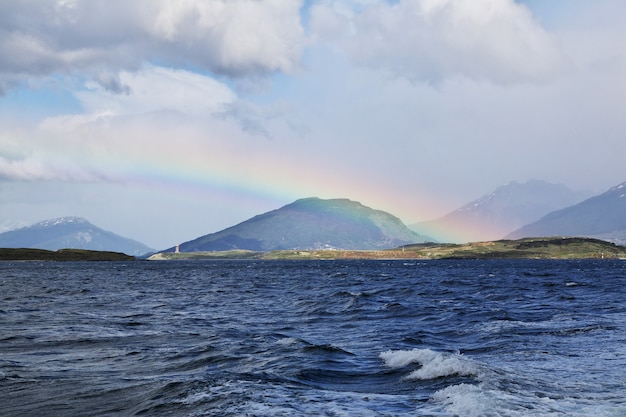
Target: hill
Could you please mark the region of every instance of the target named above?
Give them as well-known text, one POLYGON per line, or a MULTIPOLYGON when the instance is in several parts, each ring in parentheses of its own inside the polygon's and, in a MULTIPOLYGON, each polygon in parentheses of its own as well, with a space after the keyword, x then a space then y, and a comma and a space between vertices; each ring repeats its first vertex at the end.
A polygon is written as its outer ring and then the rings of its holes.
POLYGON ((581 236, 606 240, 619 244, 626 244, 626 182, 612 188, 600 195, 587 199, 576 205, 552 212, 535 222, 529 224, 507 235, 506 238, 513 239, 536 236, 581 236))
POLYGON ((616 245, 610 242, 597 239, 583 238, 543 237, 545 238, 532 238, 513 240, 502 240, 482 242, 475 242, 464 244, 432 244, 412 245, 405 247, 405 252, 412 252, 431 259, 626 259, 626 247, 616 245))
POLYGON ((497 188, 495 191, 469 203, 458 209, 436 220, 409 225, 411 229, 423 235, 431 236, 438 241, 459 243, 466 242, 499 239, 526 224, 536 221, 546 214, 582 201, 585 197, 580 193, 575 192, 564 186, 537 180, 531 180, 524 183, 513 182, 497 188))
POLYGON ((66 248, 100 251, 122 252, 129 255, 139 256, 153 251, 152 249, 138 242, 101 229, 81 217, 65 217, 43 221, 30 226, 6 232, 0 234, 0 248, 36 248, 54 251, 66 248))
POLYGON ((412 243, 425 242, 425 238, 410 230, 396 217, 386 212, 372 209, 361 204, 347 199, 332 199, 306 198, 294 202, 281 208, 256 216, 239 224, 216 233, 205 235, 180 245, 180 252, 212 251, 221 251, 239 249, 258 251, 267 251, 285 249, 384 249, 412 243))

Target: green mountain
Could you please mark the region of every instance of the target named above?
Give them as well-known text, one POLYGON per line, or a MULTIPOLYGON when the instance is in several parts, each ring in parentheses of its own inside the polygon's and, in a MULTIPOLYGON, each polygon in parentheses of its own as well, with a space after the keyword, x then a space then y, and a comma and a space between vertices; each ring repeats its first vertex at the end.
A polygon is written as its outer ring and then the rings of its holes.
POLYGON ((546 236, 574 236, 596 238, 622 245, 626 243, 626 182, 625 182, 610 189, 602 194, 588 199, 576 205, 552 212, 537 221, 522 227, 506 236, 507 239, 517 239, 525 237, 546 236))
POLYGON ((54 251, 67 248, 97 251, 104 251, 121 252, 129 255, 138 256, 153 252, 152 249, 138 242, 98 228, 83 218, 77 217, 65 217, 56 219, 46 220, 30 226, 6 232, 0 234, 0 248, 36 248, 54 251))
POLYGON ((240 249, 256 251, 266 251, 288 249, 347 249, 358 250, 391 248, 408 244, 424 242, 425 238, 410 230, 396 217, 386 212, 372 209, 361 204, 347 199, 330 199, 309 198, 296 201, 283 207, 254 217, 239 224, 216 233, 206 235, 180 245, 180 252, 217 251, 240 249))

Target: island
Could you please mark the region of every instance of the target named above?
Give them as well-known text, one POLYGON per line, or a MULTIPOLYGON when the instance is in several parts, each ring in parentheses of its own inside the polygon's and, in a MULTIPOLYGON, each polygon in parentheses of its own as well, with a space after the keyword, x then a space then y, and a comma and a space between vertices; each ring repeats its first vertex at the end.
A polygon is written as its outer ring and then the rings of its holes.
POLYGON ((119 252, 86 250, 80 249, 62 249, 55 251, 41 249, 27 248, 0 248, 0 261, 131 261, 136 259, 135 257, 119 252))
POLYGON ((227 259, 287 260, 322 259, 326 260, 337 259, 626 259, 626 247, 597 239, 577 237, 544 237, 540 238, 527 238, 515 240, 502 240, 461 244, 437 243, 423 243, 407 245, 392 249, 380 250, 342 250, 338 249, 310 250, 276 250, 267 252, 244 250, 181 252, 161 252, 150 256, 147 260, 194 260, 227 259))

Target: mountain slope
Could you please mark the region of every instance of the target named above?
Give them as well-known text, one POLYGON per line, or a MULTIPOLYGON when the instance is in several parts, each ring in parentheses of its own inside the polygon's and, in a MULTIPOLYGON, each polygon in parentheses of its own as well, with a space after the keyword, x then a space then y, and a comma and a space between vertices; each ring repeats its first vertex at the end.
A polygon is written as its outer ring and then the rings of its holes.
POLYGON ((505 237, 511 239, 516 239, 524 237, 547 236, 574 236, 598 238, 620 244, 626 244, 626 182, 625 182, 610 189, 602 194, 588 199, 578 204, 548 214, 539 220, 524 226, 505 237))
POLYGON ((411 225, 410 228, 421 234, 431 236, 439 241, 456 243, 499 239, 520 227, 539 219, 548 213, 571 205, 583 200, 584 196, 571 190, 565 186, 537 180, 531 180, 524 183, 512 182, 506 185, 499 187, 493 192, 482 197, 436 220, 411 225))
POLYGON ((371 209, 360 204, 346 199, 335 199, 325 200, 317 198, 300 199, 281 208, 254 217, 239 224, 219 232, 203 236, 180 245, 180 251, 185 252, 242 249, 258 251, 265 251, 285 249, 313 249, 332 248, 357 250, 390 248, 411 243, 424 242, 424 238, 411 231, 397 218, 386 212, 371 209))
POLYGON ((6 232, 0 234, 0 248, 34 248, 52 250, 57 250, 67 248, 101 251, 114 251, 136 256, 145 254, 154 250, 138 242, 98 228, 81 217, 65 217, 56 219, 46 220, 30 226, 6 232))

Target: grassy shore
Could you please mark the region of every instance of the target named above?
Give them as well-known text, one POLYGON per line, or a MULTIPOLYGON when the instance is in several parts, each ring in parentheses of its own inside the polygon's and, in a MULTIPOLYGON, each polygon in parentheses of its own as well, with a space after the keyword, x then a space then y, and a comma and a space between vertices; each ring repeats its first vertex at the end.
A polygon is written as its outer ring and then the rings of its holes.
POLYGON ((613 244, 605 241, 587 238, 573 238, 550 237, 546 238, 529 238, 517 240, 504 240, 484 242, 476 242, 464 244, 447 244, 429 243, 410 245, 398 248, 386 250, 285 250, 262 252, 239 250, 208 252, 168 253, 159 253, 150 257, 149 260, 232 259, 296 260, 315 259, 497 259, 626 259, 626 247, 613 244))

